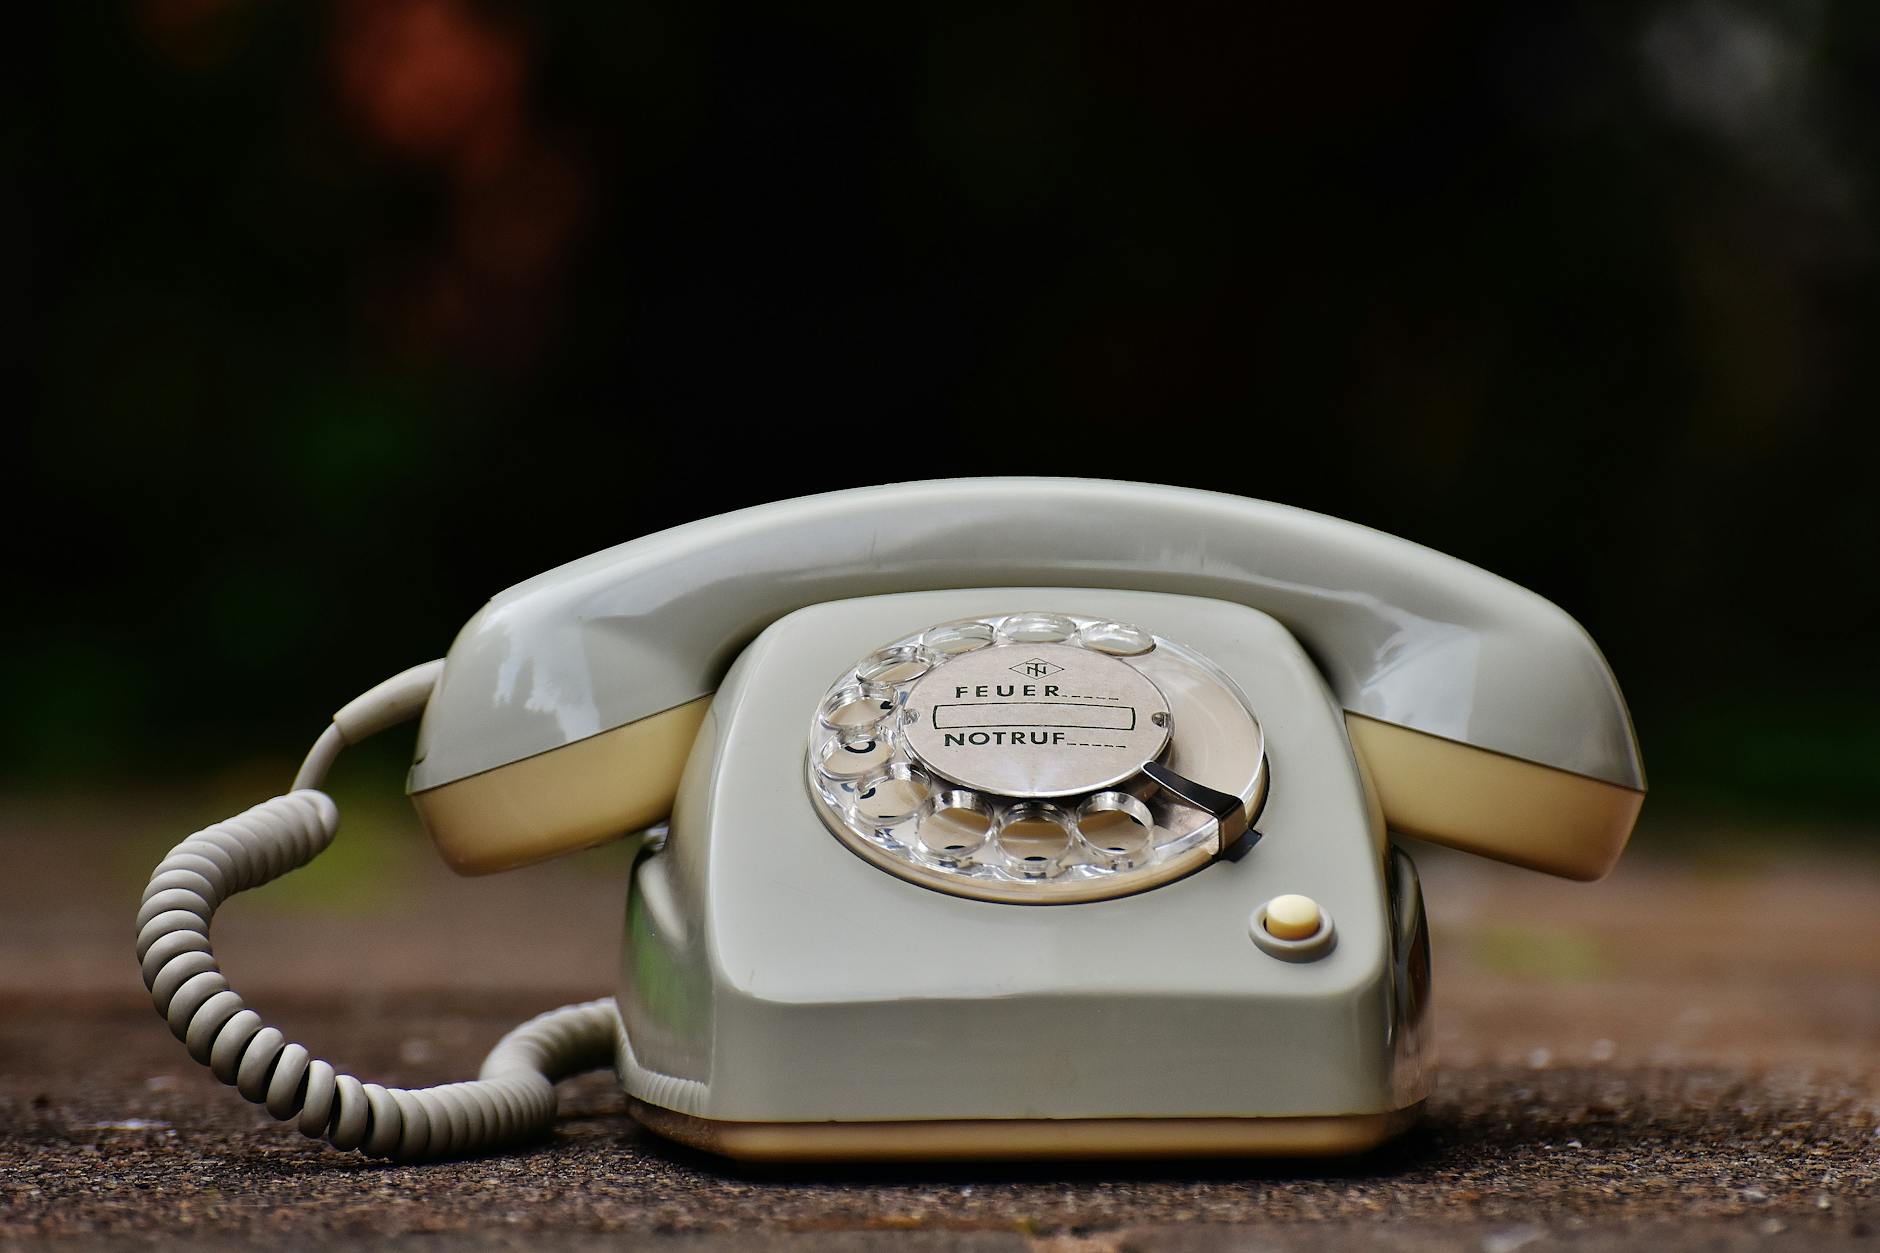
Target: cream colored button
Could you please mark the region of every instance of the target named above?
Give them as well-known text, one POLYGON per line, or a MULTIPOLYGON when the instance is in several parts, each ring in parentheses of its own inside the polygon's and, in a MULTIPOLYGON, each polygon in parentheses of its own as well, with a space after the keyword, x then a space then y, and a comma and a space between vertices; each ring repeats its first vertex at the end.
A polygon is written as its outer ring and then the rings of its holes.
POLYGON ((1308 896, 1289 894, 1273 898, 1266 904, 1264 926, 1268 933, 1278 939, 1292 941, 1308 939, 1321 929, 1322 915, 1318 903, 1308 896))

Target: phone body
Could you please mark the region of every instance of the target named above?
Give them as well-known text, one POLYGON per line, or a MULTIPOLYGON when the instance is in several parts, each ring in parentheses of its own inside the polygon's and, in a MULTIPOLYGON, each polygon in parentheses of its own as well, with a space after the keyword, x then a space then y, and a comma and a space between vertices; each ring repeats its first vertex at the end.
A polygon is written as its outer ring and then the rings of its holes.
POLYGON ((1414 864, 1389 833, 1412 834, 1548 873, 1596 879, 1625 847, 1645 790, 1637 746, 1617 682, 1585 632, 1556 606, 1483 570, 1363 527, 1260 501, 1140 484, 1025 478, 894 485, 767 505, 636 540, 542 575, 492 599, 458 637, 426 702, 410 784, 414 803, 447 862, 483 874, 670 822, 637 859, 628 890, 614 1062, 637 1117, 667 1136, 736 1158, 801 1159, 1348 1153, 1371 1147, 1408 1126, 1428 1091, 1429 947, 1414 864))

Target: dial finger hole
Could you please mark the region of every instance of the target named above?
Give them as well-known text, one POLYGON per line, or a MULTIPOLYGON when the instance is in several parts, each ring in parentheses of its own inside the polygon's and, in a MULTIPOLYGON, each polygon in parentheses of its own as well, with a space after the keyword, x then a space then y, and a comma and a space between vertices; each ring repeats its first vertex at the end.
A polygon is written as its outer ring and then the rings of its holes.
POLYGON ((857 676, 866 683, 892 686, 909 682, 922 676, 934 666, 934 658, 917 646, 901 646, 883 649, 871 655, 857 666, 857 676))
POLYGON ((1148 652, 1155 647, 1154 637, 1142 628, 1126 623, 1106 621, 1089 624, 1080 632, 1079 641, 1086 648, 1116 656, 1133 656, 1148 652))
POLYGON ((1021 878, 1033 879, 1054 877, 1063 870, 1066 857, 1072 846, 1072 833, 1069 816, 1056 806, 1023 802, 1007 811, 998 825, 996 837, 1003 868, 1009 873, 1021 878))
POLYGON ((895 698, 892 688, 877 684, 860 684, 841 687, 825 699, 819 713, 822 725, 839 732, 860 732, 878 725, 894 708, 895 698))
POLYGON ((1147 806, 1137 798, 1121 792, 1109 791, 1090 797, 1079 809, 1076 827, 1093 863, 1115 870, 1131 869, 1148 861, 1153 851, 1154 820, 1147 806))
POLYGON ((885 737, 862 734, 834 739, 822 749, 818 763, 819 769, 828 777, 842 781, 854 780, 884 767, 892 756, 892 750, 885 737))
POLYGON ((917 837, 920 851, 932 862, 943 867, 956 868, 969 864, 985 847, 993 825, 993 816, 990 806, 976 793, 963 790, 950 790, 935 795, 922 810, 917 837))
POLYGON ((1030 643, 1053 643, 1070 639, 1077 632, 1077 625, 1072 619, 1058 614, 1039 612, 1029 612, 1014 615, 1006 619, 1000 629, 1000 634, 1008 641, 1030 643))
POLYGON ((921 638, 922 646, 933 653, 944 656, 949 656, 985 648, 995 642, 996 634, 991 625, 979 620, 939 625, 925 632, 921 638))
POLYGON ((857 815, 877 828, 893 826, 913 818, 920 810, 931 792, 931 786, 924 775, 906 764, 896 764, 866 777, 858 784, 854 806, 857 815))

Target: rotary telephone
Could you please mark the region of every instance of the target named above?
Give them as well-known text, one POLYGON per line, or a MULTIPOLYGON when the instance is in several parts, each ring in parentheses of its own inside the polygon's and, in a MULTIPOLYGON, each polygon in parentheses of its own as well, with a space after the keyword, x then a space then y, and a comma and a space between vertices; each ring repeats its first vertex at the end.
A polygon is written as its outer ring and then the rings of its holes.
POLYGON ((553 1127, 556 1081, 586 1068, 615 1067, 636 1118, 666 1137, 739 1159, 846 1159, 1315 1154, 1359 1152, 1406 1128, 1428 1094, 1428 944, 1416 871, 1392 831, 1572 879, 1600 878, 1623 850, 1645 789, 1629 715, 1611 672, 1585 631, 1550 602, 1482 570, 1373 530, 1276 504, 1171 487, 1055 478, 916 482, 787 500, 677 527, 578 560, 499 593, 466 624, 446 656, 388 680, 338 710, 286 794, 188 837, 156 867, 138 916, 137 956, 157 1009, 194 1058, 275 1116, 339 1147, 402 1160, 464 1155, 540 1136, 553 1127), (445 861, 466 875, 497 871, 634 834, 641 846, 631 870, 617 996, 544 1014, 503 1037, 472 1082, 401 1091, 342 1074, 261 1020, 221 974, 208 935, 221 901, 310 860, 334 837, 339 815, 319 785, 342 747, 421 714, 409 794, 445 861))

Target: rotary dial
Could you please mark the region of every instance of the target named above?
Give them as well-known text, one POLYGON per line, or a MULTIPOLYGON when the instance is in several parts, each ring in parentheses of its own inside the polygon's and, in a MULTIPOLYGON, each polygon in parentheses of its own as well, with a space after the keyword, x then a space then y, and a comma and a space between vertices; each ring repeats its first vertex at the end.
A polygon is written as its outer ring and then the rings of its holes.
POLYGON ((1235 684, 1201 656, 1135 625, 1058 613, 1029 612, 947 622, 888 644, 865 657, 833 683, 811 724, 808 767, 810 787, 822 820, 850 848, 881 867, 922 885, 979 899, 1042 904, 1098 899, 1144 890, 1197 868, 1242 835, 1264 796, 1266 776, 1261 728, 1235 684))

